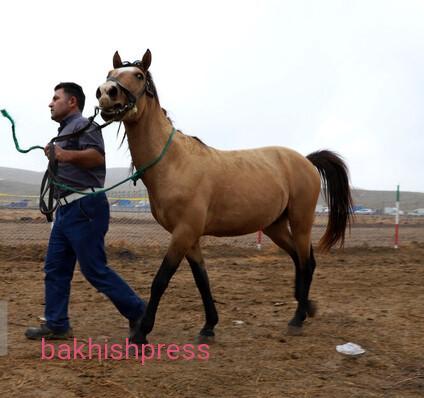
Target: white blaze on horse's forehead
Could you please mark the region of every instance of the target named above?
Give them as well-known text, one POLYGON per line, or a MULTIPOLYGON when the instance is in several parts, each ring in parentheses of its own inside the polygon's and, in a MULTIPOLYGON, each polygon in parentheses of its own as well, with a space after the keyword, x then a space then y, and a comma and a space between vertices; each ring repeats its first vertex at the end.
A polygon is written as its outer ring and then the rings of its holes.
POLYGON ((120 76, 124 76, 129 73, 132 74, 140 73, 141 71, 138 67, 134 67, 130 66, 132 67, 127 67, 116 69, 112 72, 113 76, 114 77, 116 78, 120 76))
POLYGON ((105 82, 100 86, 99 87, 101 94, 103 94, 107 92, 107 90, 111 88, 114 84, 112 81, 107 81, 105 82))

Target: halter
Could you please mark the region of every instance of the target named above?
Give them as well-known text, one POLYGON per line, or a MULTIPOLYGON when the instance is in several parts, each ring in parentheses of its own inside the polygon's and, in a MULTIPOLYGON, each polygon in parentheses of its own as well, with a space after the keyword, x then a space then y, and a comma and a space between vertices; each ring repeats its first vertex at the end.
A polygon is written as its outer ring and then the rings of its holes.
POLYGON ((117 84, 124 93, 127 98, 128 102, 120 109, 112 111, 105 111, 100 108, 102 112, 108 115, 112 115, 116 118, 117 117, 121 118, 129 111, 134 108, 139 98, 146 94, 150 97, 154 98, 154 92, 152 89, 147 73, 143 70, 142 66, 141 61, 137 60, 131 63, 127 61, 123 62, 121 67, 116 69, 127 67, 137 67, 145 76, 145 82, 144 86, 142 90, 139 94, 135 95, 124 85, 117 78, 111 77, 107 78, 107 81, 111 81, 117 84))

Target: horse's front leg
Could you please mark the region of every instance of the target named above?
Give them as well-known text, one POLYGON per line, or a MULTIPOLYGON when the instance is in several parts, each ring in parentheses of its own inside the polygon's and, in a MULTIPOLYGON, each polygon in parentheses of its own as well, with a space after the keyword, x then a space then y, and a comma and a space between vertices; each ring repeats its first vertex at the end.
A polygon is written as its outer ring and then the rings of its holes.
POLYGON ((147 343, 147 336, 152 330, 154 326, 156 315, 160 300, 170 281, 188 250, 196 240, 193 236, 192 231, 188 228, 180 228, 172 234, 171 243, 159 269, 152 282, 150 299, 145 312, 141 320, 139 321, 134 334, 131 338, 131 342, 137 344, 143 344, 147 343))

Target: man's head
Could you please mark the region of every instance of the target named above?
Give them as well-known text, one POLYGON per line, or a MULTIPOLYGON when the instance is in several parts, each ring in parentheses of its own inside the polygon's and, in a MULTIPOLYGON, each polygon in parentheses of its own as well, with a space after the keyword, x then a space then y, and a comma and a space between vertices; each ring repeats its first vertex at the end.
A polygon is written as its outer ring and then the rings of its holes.
POLYGON ((66 82, 64 83, 60 83, 54 88, 55 92, 52 100, 49 105, 51 112, 51 118, 59 123, 70 114, 83 111, 85 103, 85 97, 84 93, 82 89, 78 84, 70 82, 66 82))

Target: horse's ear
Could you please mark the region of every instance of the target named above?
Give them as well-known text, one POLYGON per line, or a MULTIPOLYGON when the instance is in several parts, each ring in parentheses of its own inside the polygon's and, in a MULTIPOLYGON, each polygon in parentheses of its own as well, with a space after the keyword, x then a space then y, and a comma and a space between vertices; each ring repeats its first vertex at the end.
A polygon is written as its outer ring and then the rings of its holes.
POLYGON ((118 51, 116 51, 113 57, 113 65, 114 69, 116 69, 122 67, 122 62, 119 54, 118 51))
POLYGON ((147 49, 143 57, 141 64, 144 71, 147 72, 148 68, 150 67, 151 61, 151 53, 149 49, 147 49))

